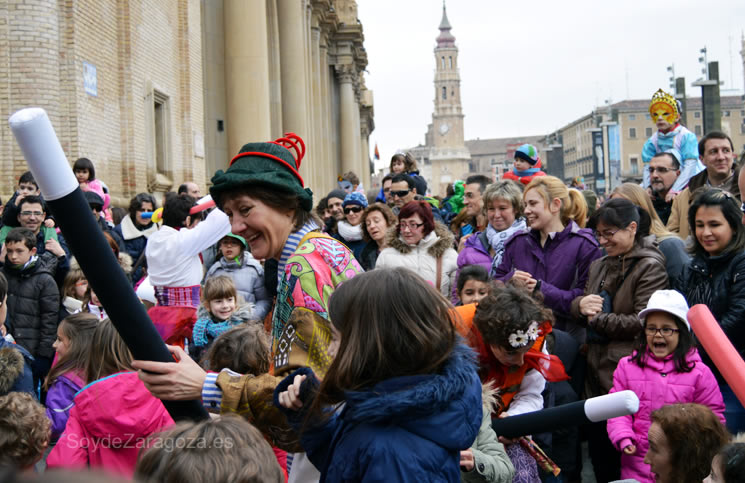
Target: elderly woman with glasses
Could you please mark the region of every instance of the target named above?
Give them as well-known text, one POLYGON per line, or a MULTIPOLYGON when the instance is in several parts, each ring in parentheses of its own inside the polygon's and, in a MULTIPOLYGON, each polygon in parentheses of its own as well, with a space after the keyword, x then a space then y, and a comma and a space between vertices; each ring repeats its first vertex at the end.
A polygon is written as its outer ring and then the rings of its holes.
MULTIPOLYGON (((668 279, 664 257, 657 247, 654 237, 649 237, 650 215, 627 199, 611 199, 601 206, 590 219, 589 226, 593 229, 600 245, 606 252, 605 256, 594 261, 589 268, 589 276, 584 295, 575 298, 571 305, 572 314, 579 322, 587 327, 587 369, 584 394, 587 398, 608 394, 613 384, 613 374, 621 358, 631 355, 635 340, 643 329, 637 314, 646 308, 649 299, 655 291, 668 288, 668 279)), ((613 481, 620 478, 620 455, 610 441, 604 422, 590 424, 587 428, 590 453, 597 481, 613 481)))
POLYGON ((430 205, 425 201, 412 201, 402 207, 399 214, 399 224, 389 229, 387 236, 387 242, 388 248, 383 249, 377 259, 375 268, 393 268, 402 267, 411 269, 433 285, 444 295, 448 294, 453 283, 457 267, 457 253, 453 247, 453 234, 443 225, 435 223, 430 205))
MULTIPOLYGON (((691 250, 693 256, 676 285, 676 289, 685 295, 690 306, 701 304, 706 304, 724 332, 741 356, 745 357, 745 321, 742 316, 745 311, 745 228, 741 222, 742 214, 739 201, 727 191, 711 188, 698 193, 694 192, 688 215, 690 227, 694 235, 691 250)), ((710 356, 701 348, 702 360, 714 371, 726 405, 725 415, 728 429, 734 434, 745 431, 745 410, 712 362, 710 356)))

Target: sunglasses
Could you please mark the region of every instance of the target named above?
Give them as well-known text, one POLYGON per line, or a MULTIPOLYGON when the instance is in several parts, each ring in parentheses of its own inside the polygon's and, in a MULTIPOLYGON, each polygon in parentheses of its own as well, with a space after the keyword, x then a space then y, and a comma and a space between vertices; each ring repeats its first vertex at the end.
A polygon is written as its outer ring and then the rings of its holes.
POLYGON ((406 196, 410 191, 411 190, 407 190, 393 191, 394 190, 390 191, 390 192, 393 197, 397 197, 402 198, 406 196))
POLYGON ((344 208, 344 213, 347 214, 354 213, 358 213, 362 211, 362 207, 356 206, 352 206, 350 207, 344 208))

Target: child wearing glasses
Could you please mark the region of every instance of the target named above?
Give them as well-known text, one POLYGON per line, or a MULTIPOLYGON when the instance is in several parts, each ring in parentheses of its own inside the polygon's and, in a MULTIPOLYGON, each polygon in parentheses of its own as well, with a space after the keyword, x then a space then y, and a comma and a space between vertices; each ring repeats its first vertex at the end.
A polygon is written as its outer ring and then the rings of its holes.
POLYGON ((724 424, 724 405, 722 396, 712 371, 703 363, 695 345, 687 317, 688 305, 682 294, 674 290, 657 290, 650 298, 646 308, 638 314, 644 330, 637 339, 636 348, 632 355, 621 359, 613 376, 614 384, 610 392, 633 390, 641 400, 639 410, 636 414, 608 420, 607 426, 609 437, 614 445, 621 453, 621 479, 634 479, 642 483, 655 481, 649 466, 642 461, 649 448, 647 434, 651 421, 651 413, 665 405, 676 403, 697 403, 709 407, 724 424))
POLYGON ((344 219, 337 222, 337 233, 332 236, 343 243, 353 252, 355 259, 361 259, 362 252, 367 243, 363 238, 362 221, 363 215, 363 211, 368 205, 367 198, 362 194, 357 192, 353 192, 346 195, 343 201, 342 206, 344 214, 344 219))

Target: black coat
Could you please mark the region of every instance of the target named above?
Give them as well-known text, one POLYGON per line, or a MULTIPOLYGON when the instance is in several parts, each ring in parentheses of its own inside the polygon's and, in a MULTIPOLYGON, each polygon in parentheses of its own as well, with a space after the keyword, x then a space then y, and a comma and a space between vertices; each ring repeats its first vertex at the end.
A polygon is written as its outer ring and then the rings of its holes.
MULTIPOLYGON (((701 304, 706 304, 728 338, 740 355, 745 358, 745 303, 745 250, 738 253, 730 253, 717 256, 706 256, 696 255, 693 259, 685 268, 676 286, 677 290, 684 294, 690 306, 701 304)), ((700 353, 705 364, 711 368, 719 382, 723 381, 722 376, 702 347, 700 353)))
POLYGON ((358 260, 360 264, 365 271, 369 271, 374 269, 379 253, 379 248, 377 242, 371 239, 364 247, 358 260))
POLYGON ((60 304, 59 291, 53 277, 57 261, 53 254, 49 253, 40 256, 33 265, 21 270, 14 269, 6 262, 2 269, 8 281, 8 293, 7 306, 11 332, 17 343, 26 349, 35 357, 43 357, 50 358, 54 356, 55 350, 52 346, 56 338, 59 308, 60 304))

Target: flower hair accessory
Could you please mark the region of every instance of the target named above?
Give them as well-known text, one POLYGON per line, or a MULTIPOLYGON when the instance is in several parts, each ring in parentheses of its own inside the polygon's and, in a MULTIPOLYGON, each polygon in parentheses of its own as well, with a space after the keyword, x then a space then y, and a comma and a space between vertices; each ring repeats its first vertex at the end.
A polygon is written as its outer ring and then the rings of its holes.
POLYGON ((514 333, 510 334, 508 338, 508 342, 512 348, 522 348, 535 341, 539 337, 538 323, 532 320, 526 331, 518 330, 514 333))

